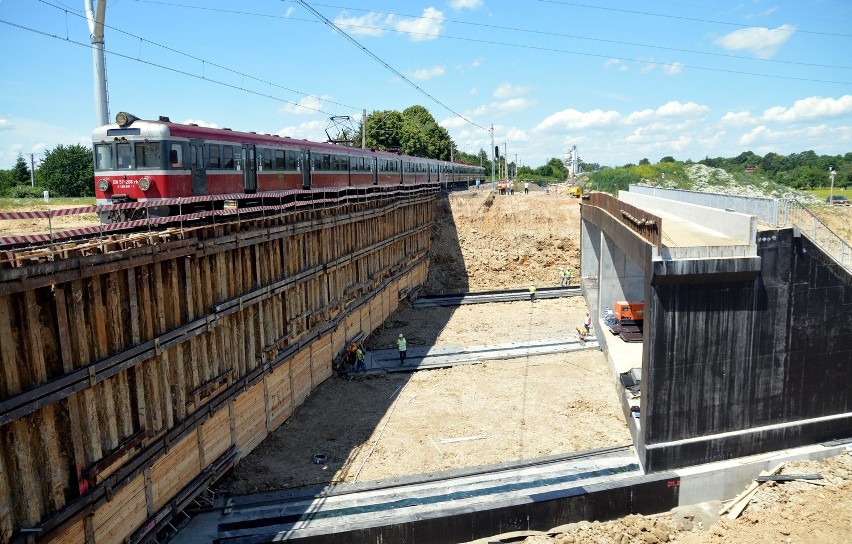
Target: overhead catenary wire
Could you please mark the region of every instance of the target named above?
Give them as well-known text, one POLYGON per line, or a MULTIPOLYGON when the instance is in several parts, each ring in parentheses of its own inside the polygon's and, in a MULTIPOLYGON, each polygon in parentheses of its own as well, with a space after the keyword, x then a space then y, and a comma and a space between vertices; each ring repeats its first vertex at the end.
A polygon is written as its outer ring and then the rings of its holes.
POLYGON ((404 81, 430 99, 442 107, 468 123, 483 130, 489 130, 484 127, 462 115, 423 89, 357 41, 320 13, 304 0, 295 0, 301 5, 313 14, 325 24, 387 69, 399 77, 404 81))
MULTIPOLYGON (((353 110, 360 110, 360 108, 287 87, 234 69, 162 44, 113 26, 104 23, 104 27, 114 31, 139 40, 140 44, 145 43, 158 47, 175 54, 200 62, 205 66, 208 65, 241 77, 303 96, 339 106, 353 110)), ((70 9, 61 4, 58 6, 46 0, 37 0, 42 4, 71 14, 85 20, 85 15, 76 10, 70 9)), ((80 45, 81 43, 70 39, 67 35, 64 39, 58 36, 32 29, 6 21, 2 21, 10 24, 45 35, 80 45)), ((286 103, 309 110, 328 115, 332 114, 317 108, 282 99, 277 99, 286 103)), ((159 67, 163 66, 156 63, 141 61, 141 55, 137 55, 136 60, 159 67)), ((107 51, 111 54, 133 59, 133 57, 112 51, 107 51)), ((275 98, 273 96, 254 93, 264 97, 275 98)), ((202 74, 201 79, 210 80, 202 74)), ((174 70, 180 73, 186 73, 179 70, 174 70)), ((241 87, 232 86, 236 89, 241 87)))
MULTIPOLYGON (((317 6, 371 13, 422 20, 439 20, 448 23, 506 31, 580 40, 661 50, 681 53, 694 54, 766 63, 773 63, 822 68, 852 70, 852 66, 833 65, 775 59, 764 59, 731 54, 697 50, 609 39, 533 29, 451 19, 440 19, 432 17, 387 11, 372 10, 328 4, 313 3, 317 6)), ((384 30, 377 27, 368 27, 363 25, 341 24, 341 26, 356 28, 384 30)), ((415 34, 414 32, 395 29, 387 29, 394 32, 409 34, 415 34)), ((505 45, 498 42, 486 42, 496 45, 505 45)), ((438 35, 437 38, 449 38, 451 37, 438 35)), ((298 0, 283 0, 290 2, 295 2, 298 0)), ((136 0, 140 1, 152 1, 150 0, 136 0)))
MULTIPOLYGON (((427 36, 431 38, 446 39, 506 47, 613 60, 665 67, 674 66, 678 68, 786 80, 844 85, 852 85, 852 81, 844 81, 765 73, 727 68, 718 68, 684 63, 677 61, 663 61, 625 56, 618 54, 604 54, 549 47, 442 34, 438 36, 411 31, 365 25, 341 24, 339 26, 369 30, 378 30, 414 36, 427 36)), ((772 64, 832 69, 852 70, 852 66, 832 65, 775 59, 762 59, 722 53, 708 52, 638 43, 624 42, 549 32, 460 21, 453 21, 444 19, 445 21, 522 32, 528 32, 554 36, 596 41, 634 47, 643 47, 667 50, 689 54, 709 55, 714 57, 772 64)), ((142 2, 196 9, 229 12, 226 10, 197 7, 162 1, 148 0, 136 0, 142 2)), ((427 17, 397 14, 393 12, 377 12, 414 18, 431 19, 427 17)), ((315 4, 340 9, 367 10, 323 4, 315 4)), ((263 16, 267 15, 233 11, 232 13, 263 16)), ((316 22, 288 16, 287 19, 309 22, 316 22)), ((717 22, 695 18, 696 22, 717 22)), ((299 3, 303 0, 282 0, 289 2, 299 3)), ((833 36, 848 37, 843 34, 827 34, 833 36)), ((737 25, 737 23, 718 22, 722 24, 737 25)), ((414 84, 396 72, 401 77, 410 84, 414 84)), ((655 15, 651 13, 641 12, 647 15, 655 15)), ((355 42, 360 49, 364 47, 355 42)), ((267 16, 279 18, 283 16, 267 16)), ((812 34, 822 34, 817 31, 812 34)), ((738 25, 745 27, 751 25, 738 25)))

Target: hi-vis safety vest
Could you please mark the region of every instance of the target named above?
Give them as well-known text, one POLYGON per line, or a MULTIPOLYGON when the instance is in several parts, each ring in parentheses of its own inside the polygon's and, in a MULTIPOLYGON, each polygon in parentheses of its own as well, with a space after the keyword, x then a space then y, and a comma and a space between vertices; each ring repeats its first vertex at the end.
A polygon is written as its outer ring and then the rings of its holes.
POLYGON ((406 351, 407 347, 407 342, 405 338, 398 338, 397 341, 399 351, 406 351))

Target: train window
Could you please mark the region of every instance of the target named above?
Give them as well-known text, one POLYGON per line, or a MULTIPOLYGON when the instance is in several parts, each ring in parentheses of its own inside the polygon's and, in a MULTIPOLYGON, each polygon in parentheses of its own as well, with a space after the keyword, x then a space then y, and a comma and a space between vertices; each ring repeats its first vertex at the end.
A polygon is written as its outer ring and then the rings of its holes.
POLYGON ((169 153, 169 163, 172 168, 177 168, 179 169, 184 168, 183 153, 183 148, 182 144, 178 143, 171 143, 169 153))
POLYGON ((234 148, 231 146, 222 146, 222 168, 227 169, 233 170, 235 166, 234 157, 234 148))
POLYGON ((298 170, 298 152, 289 150, 285 152, 286 164, 285 169, 293 171, 298 170))
POLYGON ((285 150, 274 150, 274 162, 273 166, 275 170, 281 170, 285 169, 285 150))
POLYGON ((272 150, 270 149, 257 150, 260 160, 259 161, 262 165, 262 170, 272 170, 273 166, 272 150))
POLYGON ((329 154, 322 154, 322 165, 321 169, 325 171, 328 171, 332 169, 331 164, 331 155, 329 154))
POLYGON ((95 146, 95 153, 96 161, 95 166, 96 170, 107 170, 112 169, 112 146, 109 144, 99 144, 95 146))
POLYGON ((161 147, 160 142, 137 142, 135 146, 136 164, 136 168, 163 168, 161 156, 161 147))
POLYGON ((216 144, 209 145, 208 156, 207 169, 219 169, 221 166, 221 150, 220 145, 216 144))
POLYGON ((128 169, 132 168, 132 162, 131 147, 129 143, 120 143, 116 145, 117 162, 118 169, 128 169))

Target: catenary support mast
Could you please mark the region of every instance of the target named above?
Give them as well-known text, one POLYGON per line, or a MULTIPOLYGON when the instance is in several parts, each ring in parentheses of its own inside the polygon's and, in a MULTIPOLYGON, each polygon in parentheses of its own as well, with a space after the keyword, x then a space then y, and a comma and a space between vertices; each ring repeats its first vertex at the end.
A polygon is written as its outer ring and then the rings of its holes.
POLYGON ((96 8, 93 8, 93 0, 84 0, 84 3, 92 47, 96 122, 98 126, 104 125, 109 122, 109 114, 106 84, 106 75, 104 45, 104 27, 106 4, 106 0, 97 0, 96 8))

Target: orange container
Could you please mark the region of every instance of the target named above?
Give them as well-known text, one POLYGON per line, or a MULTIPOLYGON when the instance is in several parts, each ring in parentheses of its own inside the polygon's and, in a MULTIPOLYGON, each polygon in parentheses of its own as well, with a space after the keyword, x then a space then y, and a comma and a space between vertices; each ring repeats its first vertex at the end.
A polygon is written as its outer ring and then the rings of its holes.
POLYGON ((644 318, 644 301, 616 301, 614 304, 614 315, 618 323, 622 323, 625 321, 642 321, 644 318))

